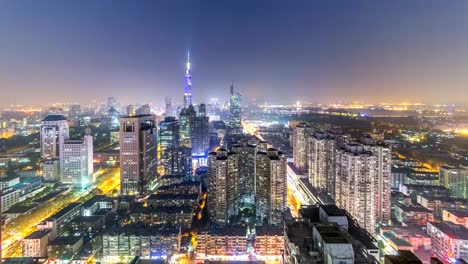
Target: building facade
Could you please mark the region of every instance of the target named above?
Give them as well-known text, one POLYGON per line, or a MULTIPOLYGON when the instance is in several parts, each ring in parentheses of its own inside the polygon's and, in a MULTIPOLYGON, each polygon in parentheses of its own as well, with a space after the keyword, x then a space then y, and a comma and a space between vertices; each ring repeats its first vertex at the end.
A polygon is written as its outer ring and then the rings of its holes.
POLYGON ((126 195, 137 195, 144 194, 151 183, 156 180, 157 174, 157 129, 155 125, 155 117, 152 115, 140 115, 138 116, 126 116, 120 118, 120 166, 121 194, 126 195))
POLYGON ((42 120, 41 125, 41 158, 46 159, 59 159, 59 149, 61 144, 67 139, 69 139, 69 126, 68 122, 64 116, 60 115, 50 115, 42 120))
POLYGON ((208 163, 207 190, 208 188, 207 205, 208 212, 211 222, 222 225, 228 224, 230 218, 238 214, 239 204, 239 189, 238 180, 239 176, 238 163, 238 154, 221 149, 216 152, 210 152, 208 159, 208 163))
POLYGON ((235 93, 234 90, 234 86, 235 85, 231 84, 230 89, 230 115, 229 124, 230 128, 229 133, 234 134, 242 134, 242 117, 241 119, 242 111, 242 105, 241 96, 239 93, 235 93))
POLYGON ((297 125, 297 126, 293 128, 292 140, 293 152, 293 162, 295 167, 300 170, 304 173, 308 173, 308 165, 309 159, 308 161, 309 147, 309 140, 311 133, 311 128, 306 124, 301 123, 297 125))
POLYGON ((70 185, 83 188, 89 186, 94 183, 93 172, 94 174, 93 163, 93 139, 91 135, 85 135, 83 140, 65 140, 60 151, 60 182, 64 184, 70 185))
POLYGON ((264 152, 258 152, 256 158, 256 173, 255 194, 256 216, 258 221, 270 224, 281 224, 283 219, 283 214, 287 207, 287 161, 285 155, 275 149, 269 148, 266 153, 264 152))

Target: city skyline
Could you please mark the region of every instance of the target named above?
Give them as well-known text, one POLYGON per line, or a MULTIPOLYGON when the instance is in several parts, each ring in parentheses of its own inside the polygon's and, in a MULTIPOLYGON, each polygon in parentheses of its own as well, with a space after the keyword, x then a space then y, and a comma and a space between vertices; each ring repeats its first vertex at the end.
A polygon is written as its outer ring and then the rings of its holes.
POLYGON ((463 59, 467 53, 468 40, 466 11, 468 4, 462 1, 439 2, 435 1, 395 1, 384 3, 361 1, 351 3, 298 1, 286 7, 278 1, 241 1, 226 3, 207 1, 184 1, 158 2, 144 1, 137 3, 100 1, 80 4, 69 1, 58 2, 52 1, 24 4, 18 1, 3 1, 0 13, 0 34, 6 36, 0 46, 0 89, 5 93, 0 100, 0 105, 66 102, 86 103, 112 94, 124 104, 139 102, 162 105, 166 96, 172 97, 175 104, 182 104, 183 79, 187 50, 191 53, 191 67, 193 71, 193 98, 195 103, 206 102, 213 97, 228 99, 230 81, 235 79, 236 87, 245 98, 257 103, 288 103, 298 101, 310 103, 329 103, 339 101, 390 102, 467 103, 466 90, 468 63, 463 59))

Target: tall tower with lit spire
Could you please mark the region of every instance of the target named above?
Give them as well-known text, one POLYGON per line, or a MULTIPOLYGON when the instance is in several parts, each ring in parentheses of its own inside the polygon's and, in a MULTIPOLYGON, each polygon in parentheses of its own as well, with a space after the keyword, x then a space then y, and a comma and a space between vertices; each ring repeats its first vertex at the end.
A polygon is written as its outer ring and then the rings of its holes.
POLYGON ((186 67, 185 71, 184 86, 184 108, 188 108, 191 104, 192 106, 192 73, 190 65, 190 54, 188 51, 186 67))

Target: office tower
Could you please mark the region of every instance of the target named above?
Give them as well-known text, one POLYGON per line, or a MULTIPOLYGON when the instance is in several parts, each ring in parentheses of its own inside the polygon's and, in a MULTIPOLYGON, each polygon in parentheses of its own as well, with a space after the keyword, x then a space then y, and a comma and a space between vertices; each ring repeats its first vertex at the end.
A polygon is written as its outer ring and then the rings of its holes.
POLYGON ((145 104, 143 105, 136 110, 136 115, 150 115, 151 113, 151 109, 149 105, 147 104, 145 104))
POLYGON ((248 206, 255 206, 255 182, 256 160, 257 147, 255 145, 249 144, 247 140, 241 140, 238 145, 233 145, 233 152, 237 153, 239 157, 239 181, 238 183, 240 187, 239 190, 239 195, 240 203, 241 207, 248 206))
POLYGON ((93 139, 89 131, 84 136, 84 140, 73 140, 69 139, 65 140, 61 148, 60 155, 60 182, 65 184, 83 188, 87 187, 94 183, 93 174, 93 139))
POLYGON ((179 125, 179 121, 174 118, 176 117, 167 116, 160 124, 159 135, 160 144, 160 148, 161 152, 164 152, 167 148, 171 148, 178 147, 179 145, 179 135, 180 131, 179 125))
POLYGON ((266 152, 257 152, 256 159, 256 171, 255 194, 256 213, 257 219, 263 223, 274 224, 281 224, 283 219, 283 214, 287 207, 287 178, 286 173, 287 167, 287 161, 286 156, 274 149, 270 148, 266 152))
POLYGON ((447 188, 451 191, 453 196, 460 198, 468 198, 468 166, 458 165, 460 166, 451 166, 445 165, 447 166, 441 166, 439 172, 439 180, 441 185, 447 188))
POLYGON ((309 140, 312 130, 306 123, 302 123, 297 125, 297 126, 293 128, 292 142, 293 148, 293 161, 296 168, 300 170, 304 173, 308 173, 308 156, 309 140))
POLYGON ((69 117, 73 119, 75 119, 79 117, 82 113, 81 106, 79 105, 70 105, 69 110, 69 117))
POLYGON ((230 218, 238 214, 239 204, 238 194, 239 192, 238 178, 239 174, 238 165, 238 154, 221 149, 216 152, 210 152, 208 159, 208 165, 207 188, 208 189, 207 204, 208 213, 211 221, 216 224, 223 225, 228 224, 230 218))
POLYGON ((183 108, 180 113, 179 117, 180 129, 180 135, 179 137, 180 141, 179 145, 181 146, 188 147, 192 147, 191 137, 191 133, 193 121, 196 116, 196 112, 191 104, 188 108, 183 108))
POLYGON ((192 72, 190 62, 190 53, 188 53, 186 67, 185 71, 184 86, 184 102, 183 107, 186 108, 187 108, 192 105, 192 72))
POLYGON ((309 160, 309 181, 313 187, 314 187, 320 192, 324 192, 329 193, 333 199, 335 195, 335 168, 336 146, 335 137, 331 133, 325 132, 316 132, 310 137, 309 144, 309 152, 308 156, 309 160))
POLYGON ((206 113, 206 106, 202 103, 199 107, 199 111, 198 116, 193 117, 191 125, 191 135, 192 155, 200 157, 206 156, 209 149, 210 132, 209 129, 209 119, 206 113))
POLYGON ((361 143, 363 144, 364 150, 369 152, 376 157, 376 177, 374 183, 374 190, 376 221, 381 224, 388 225, 391 219, 391 182, 392 178, 391 169, 392 164, 391 157, 392 156, 390 147, 384 144, 378 143, 380 142, 372 138, 372 141, 368 141, 361 139, 361 143))
POLYGON ((167 96, 165 98, 165 116, 174 116, 173 110, 172 108, 171 97, 167 96))
POLYGON ((346 144, 345 147, 337 151, 336 160, 336 184, 335 188, 336 198, 336 203, 339 207, 348 211, 357 221, 360 226, 364 228, 372 234, 375 234, 376 222, 376 193, 377 167, 377 157, 370 152, 365 150, 362 144, 353 143, 351 144, 346 144))
POLYGON ((229 122, 230 128, 230 133, 233 134, 242 134, 241 105, 241 95, 238 93, 234 93, 234 84, 231 84, 230 89, 230 118, 229 122))
POLYGON ((60 173, 59 160, 57 159, 48 159, 50 160, 45 160, 42 165, 43 175, 43 179, 44 181, 53 182, 58 181, 60 178, 60 173))
POLYGON ((135 107, 132 105, 128 105, 127 108, 127 116, 135 116, 136 114, 135 107))
POLYGON ((136 116, 126 116, 120 118, 120 165, 121 195, 140 195, 146 193, 148 185, 156 179, 157 175, 157 129, 155 125, 155 117, 152 115, 140 115, 136 116))
POLYGON ((192 156, 191 149, 187 147, 172 147, 167 149, 163 152, 163 156, 162 156, 165 173, 165 175, 183 175, 188 178, 192 178, 192 156))
POLYGON ((69 138, 69 126, 68 122, 64 116, 60 115, 49 115, 41 121, 41 158, 46 159, 55 159, 59 158, 59 150, 60 146, 65 140, 69 138))
POLYGON ((117 100, 113 97, 108 97, 107 104, 107 110, 111 109, 109 108, 113 108, 117 109, 118 108, 117 104, 117 100))
POLYGON ((108 126, 110 129, 114 129, 118 128, 119 124, 119 113, 114 107, 110 107, 108 111, 107 122, 108 122, 108 126))

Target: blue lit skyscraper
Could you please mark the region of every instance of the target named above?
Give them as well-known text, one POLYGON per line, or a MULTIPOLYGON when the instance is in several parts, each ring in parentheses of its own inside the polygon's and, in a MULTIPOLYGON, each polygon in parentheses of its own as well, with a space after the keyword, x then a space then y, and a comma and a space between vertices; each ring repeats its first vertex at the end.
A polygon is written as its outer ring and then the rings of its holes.
POLYGON ((192 73, 190 65, 190 53, 188 53, 186 66, 184 82, 184 108, 188 108, 191 104, 192 106, 192 73))

